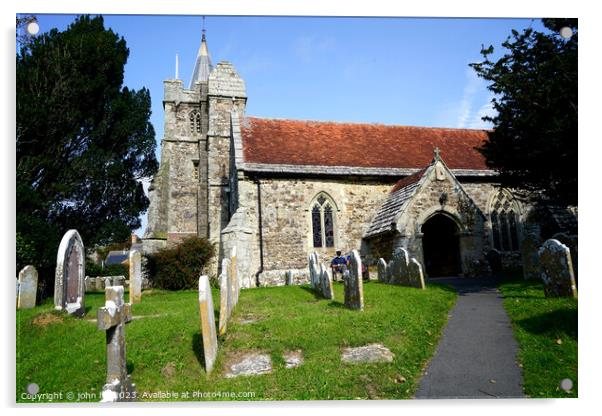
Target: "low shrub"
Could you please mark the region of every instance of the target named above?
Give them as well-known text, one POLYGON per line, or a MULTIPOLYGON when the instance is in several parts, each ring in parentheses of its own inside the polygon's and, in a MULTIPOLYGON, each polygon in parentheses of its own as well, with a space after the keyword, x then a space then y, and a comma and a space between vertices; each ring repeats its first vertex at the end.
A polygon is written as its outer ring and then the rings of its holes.
POLYGON ((160 250, 153 254, 147 256, 148 262, 148 277, 153 287, 161 289, 172 290, 179 290, 196 288, 200 274, 204 271, 206 265, 215 253, 214 246, 206 238, 191 237, 184 240, 176 246, 160 250))

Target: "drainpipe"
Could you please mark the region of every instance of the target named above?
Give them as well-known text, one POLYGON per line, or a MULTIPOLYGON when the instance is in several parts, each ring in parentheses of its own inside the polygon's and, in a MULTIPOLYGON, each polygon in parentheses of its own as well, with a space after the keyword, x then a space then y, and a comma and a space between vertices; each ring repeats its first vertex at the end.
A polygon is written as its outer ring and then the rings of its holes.
POLYGON ((259 240, 260 266, 259 270, 255 276, 256 282, 256 286, 259 287, 259 276, 264 270, 263 245, 263 237, 262 214, 261 191, 260 180, 256 178, 252 181, 257 185, 257 192, 258 214, 258 218, 259 240))

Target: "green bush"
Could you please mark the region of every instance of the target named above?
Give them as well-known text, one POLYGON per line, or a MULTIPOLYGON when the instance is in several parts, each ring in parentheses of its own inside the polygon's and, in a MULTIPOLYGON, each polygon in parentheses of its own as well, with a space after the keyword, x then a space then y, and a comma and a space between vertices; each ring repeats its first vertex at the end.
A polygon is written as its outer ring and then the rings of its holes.
POLYGON ((153 287, 168 290, 179 290, 196 288, 200 274, 204 271, 207 263, 214 256, 215 252, 214 246, 205 238, 191 237, 184 240, 178 245, 172 248, 167 248, 159 251, 151 255, 147 256, 148 262, 149 279, 153 287))
POLYGON ((91 277, 104 276, 125 276, 126 279, 129 279, 129 267, 123 264, 119 264, 105 265, 104 268, 99 264, 91 262, 86 262, 86 275, 91 277))

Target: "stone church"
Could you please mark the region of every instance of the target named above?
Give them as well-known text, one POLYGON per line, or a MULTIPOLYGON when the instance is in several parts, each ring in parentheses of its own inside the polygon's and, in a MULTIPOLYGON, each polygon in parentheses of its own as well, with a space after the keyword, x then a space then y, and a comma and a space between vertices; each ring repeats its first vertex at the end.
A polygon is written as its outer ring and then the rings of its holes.
MULTIPOLYGON (((247 99, 245 83, 230 62, 220 62, 212 68, 204 32, 189 87, 179 79, 164 80, 164 137, 161 144, 161 165, 149 188, 151 202, 143 245, 145 251, 150 252, 190 236, 206 237, 215 244, 219 256, 205 271, 214 276, 220 272, 221 258, 236 245, 239 273, 243 287, 283 284, 286 272, 291 271, 301 281, 307 277, 307 257, 316 250, 327 263, 338 249, 345 253, 357 248, 366 264, 373 265, 381 257, 388 261, 397 247, 404 247, 421 262, 427 276, 479 276, 488 272, 487 253, 495 249, 504 265, 521 266, 521 243, 528 226, 532 209, 496 184, 496 173, 488 168, 483 157, 475 148, 487 140, 487 131, 479 130, 257 118, 244 114, 247 99)), ((563 215, 543 216, 557 220, 551 232, 563 229, 563 215)))

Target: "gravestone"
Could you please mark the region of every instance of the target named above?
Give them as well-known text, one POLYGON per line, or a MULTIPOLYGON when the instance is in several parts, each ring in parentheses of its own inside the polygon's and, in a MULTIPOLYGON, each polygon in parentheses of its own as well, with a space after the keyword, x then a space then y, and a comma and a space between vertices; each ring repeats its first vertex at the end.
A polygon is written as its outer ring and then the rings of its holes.
POLYGON ((232 247, 229 262, 229 271, 230 289, 231 295, 229 301, 230 314, 238 302, 239 294, 239 281, 237 271, 237 255, 236 246, 232 247))
POLYGON ((333 287, 332 276, 328 273, 328 269, 321 263, 320 272, 321 288, 321 292, 324 298, 329 299, 334 299, 334 292, 333 287))
POLYGON ((568 247, 554 239, 548 239, 542 246, 539 251, 539 256, 541 268, 541 277, 544 283, 544 290, 546 297, 572 297, 577 298, 577 292, 572 265, 572 261, 568 247))
POLYGON ((577 235, 570 235, 563 232, 555 234, 552 238, 557 240, 568 247, 570 251, 571 259, 576 283, 578 283, 578 239, 577 235))
POLYGON ((225 257, 222 261, 222 265, 220 277, 220 301, 219 324, 219 335, 224 335, 227 329, 227 324, 230 312, 229 303, 229 299, 232 297, 229 293, 230 289, 229 272, 230 264, 230 260, 225 257))
POLYGON ((124 290, 123 286, 110 286, 105 289, 105 306, 98 309, 97 314, 97 323, 98 329, 106 331, 107 367, 107 373, 106 384, 103 386, 101 402, 130 401, 134 401, 136 397, 135 385, 131 381, 131 377, 127 374, 126 357, 125 324, 132 320, 131 305, 124 303, 124 290))
POLYGON ((317 252, 313 252, 308 259, 309 265, 310 281, 312 289, 318 290, 320 278, 320 272, 318 267, 319 259, 317 252))
POLYGON ((364 305, 363 294, 362 265, 359 253, 354 249, 351 254, 349 264, 348 274, 344 280, 345 300, 345 305, 351 309, 363 310, 364 305))
POLYGON ((291 270, 287 270, 285 274, 285 285, 289 286, 294 284, 293 279, 293 271, 291 270))
POLYGON ((207 374, 211 373, 217 354, 217 340, 212 296, 208 276, 202 274, 199 279, 199 308, 201 332, 203 343, 203 347, 205 362, 205 369, 207 374))
POLYGON ((398 284, 409 285, 408 264, 409 266, 409 254, 407 250, 402 247, 398 247, 393 254, 392 262, 389 266, 389 273, 390 278, 389 283, 398 284))
POLYGON ((380 258, 378 262, 377 269, 378 267, 378 278, 379 282, 385 283, 388 282, 387 275, 387 265, 386 261, 382 258, 380 258))
POLYGON ((31 265, 27 265, 20 271, 18 281, 18 290, 17 309, 29 309, 35 307, 38 283, 38 273, 35 267, 31 265))
POLYGON ((129 289, 130 297, 130 304, 140 303, 142 295, 142 280, 141 259, 141 255, 140 251, 136 250, 132 250, 129 254, 129 275, 130 285, 129 289))
POLYGON ((422 289, 426 289, 422 267, 420 263, 417 259, 413 257, 410 261, 408 266, 408 270, 410 285, 417 288, 422 289))
POLYGON ((539 261, 539 256, 538 252, 541 245, 541 240, 535 235, 531 233, 528 233, 521 243, 521 251, 524 280, 536 280, 540 279, 541 273, 541 267, 539 261))
POLYGON ((69 313, 80 317, 84 317, 85 311, 84 299, 85 293, 85 257, 84 246, 79 233, 75 230, 69 230, 62 238, 57 254, 57 262, 55 274, 55 284, 54 299, 55 309, 60 310, 65 310, 69 313))

